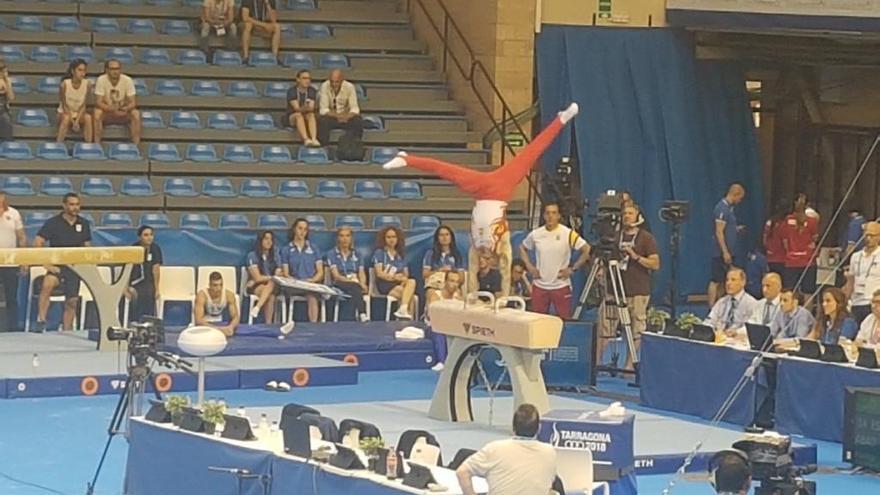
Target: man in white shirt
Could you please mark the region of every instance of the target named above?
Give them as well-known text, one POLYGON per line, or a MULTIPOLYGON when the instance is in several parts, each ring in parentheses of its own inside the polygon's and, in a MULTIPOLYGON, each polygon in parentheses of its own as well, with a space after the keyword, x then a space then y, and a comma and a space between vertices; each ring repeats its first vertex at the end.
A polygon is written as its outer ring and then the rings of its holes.
POLYGON ((873 294, 871 302, 871 313, 865 318, 860 327, 860 329, 855 341, 857 345, 880 345, 880 290, 876 290, 873 294))
POLYGON ((770 326, 775 320, 777 315, 780 310, 780 296, 782 289, 782 280, 779 274, 771 272, 766 274, 762 280, 762 293, 764 297, 758 301, 748 323, 765 325, 770 326))
POLYGON ((103 134, 104 124, 119 125, 128 125, 130 130, 131 142, 136 145, 140 143, 141 135, 141 118, 137 106, 135 85, 130 77, 122 73, 122 66, 120 61, 115 59, 105 61, 105 73, 98 77, 95 86, 96 105, 94 111, 94 142, 100 144, 103 134))
POLYGON ((860 323, 871 313, 871 304, 872 294, 880 288, 880 236, 880 223, 872 221, 864 224, 864 248, 852 254, 846 276, 847 282, 844 291, 849 297, 851 302, 851 311, 854 318, 860 323))
POLYGON ((587 263, 591 246, 576 232, 559 223, 561 218, 558 204, 548 202, 544 207, 544 225, 530 232, 520 247, 520 259, 524 262, 533 281, 531 310, 540 313, 549 313, 551 302, 559 318, 566 319, 571 318, 571 275, 587 263), (578 259, 571 265, 572 250, 581 251, 578 259), (537 263, 532 263, 528 250, 534 250, 537 263))
POLYGON ((722 332, 730 338, 744 331, 744 325, 752 317, 758 302, 744 290, 746 283, 746 275, 743 269, 737 268, 732 268, 727 271, 725 285, 726 295, 715 303, 704 323, 713 327, 718 332, 722 332))
MULTIPOLYGON (((0 191, 0 248, 6 248, 27 247, 27 242, 21 215, 18 210, 9 206, 6 195, 3 191, 0 191)), ((17 299, 19 266, 0 266, 0 282, 4 287, 6 322, 4 326, 0 327, 0 331, 13 331, 18 329, 18 311, 17 299)))
POLYGON ((328 80, 324 81, 320 87, 319 96, 318 141, 325 144, 329 143, 329 134, 332 129, 342 129, 347 133, 360 140, 363 133, 363 124, 360 113, 355 85, 345 80, 342 70, 336 69, 330 72, 328 80))
POLYGON ((209 48, 210 37, 213 31, 216 36, 224 38, 227 49, 234 49, 234 43, 237 37, 238 29, 235 23, 234 8, 234 0, 204 0, 200 19, 201 23, 200 38, 200 48, 207 53, 209 48))
POLYGON ((491 442, 465 460, 456 471, 463 495, 476 495, 471 479, 473 476, 484 477, 488 484, 488 493, 495 495, 543 495, 549 493, 556 474, 556 453, 554 448, 548 444, 535 440, 539 425, 539 413, 532 404, 522 404, 516 410, 513 421, 514 438, 491 442))

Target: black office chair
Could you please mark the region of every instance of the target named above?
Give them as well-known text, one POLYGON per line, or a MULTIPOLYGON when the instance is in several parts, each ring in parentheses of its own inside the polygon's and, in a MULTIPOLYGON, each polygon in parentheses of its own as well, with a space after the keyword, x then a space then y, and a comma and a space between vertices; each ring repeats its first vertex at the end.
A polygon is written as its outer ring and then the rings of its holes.
MULTIPOLYGON (((409 458, 414 445, 419 438, 425 438, 427 444, 439 447, 441 446, 434 435, 424 430, 407 430, 400 435, 396 450, 398 452, 403 452, 404 457, 407 459, 409 458)), ((443 465, 442 454, 438 459, 438 464, 443 465)))
POLYGON ((458 469, 464 461, 472 455, 476 453, 476 450, 465 448, 461 448, 456 453, 454 457, 447 467, 450 469, 454 470, 458 469))
POLYGON ((318 414, 304 413, 298 418, 302 421, 319 429, 323 440, 334 443, 338 443, 340 440, 339 430, 335 422, 330 418, 325 417, 318 414))
POLYGON ((320 412, 317 410, 308 406, 293 403, 289 403, 283 407, 281 417, 279 424, 279 429, 286 430, 290 420, 298 420, 302 414, 307 413, 314 414, 320 416, 320 412))

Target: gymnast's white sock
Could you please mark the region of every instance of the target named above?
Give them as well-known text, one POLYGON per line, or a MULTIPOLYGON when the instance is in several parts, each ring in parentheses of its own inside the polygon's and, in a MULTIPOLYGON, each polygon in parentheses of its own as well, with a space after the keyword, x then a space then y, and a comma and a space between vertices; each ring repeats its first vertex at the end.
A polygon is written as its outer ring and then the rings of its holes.
POLYGON ((573 102, 568 108, 561 112, 559 112, 559 116, 563 124, 566 124, 578 114, 579 108, 577 103, 573 102))
POLYGON ((382 165, 384 169, 393 169, 406 167, 407 165, 405 158, 407 156, 406 152, 400 151, 396 157, 382 165))

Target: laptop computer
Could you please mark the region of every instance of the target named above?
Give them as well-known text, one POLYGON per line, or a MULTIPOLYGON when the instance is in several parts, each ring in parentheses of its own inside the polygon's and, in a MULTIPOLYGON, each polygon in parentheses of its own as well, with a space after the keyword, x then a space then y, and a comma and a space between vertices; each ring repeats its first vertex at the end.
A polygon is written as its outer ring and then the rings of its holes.
POLYGON ((309 460, 312 456, 311 438, 309 424, 303 421, 296 419, 286 421, 283 431, 284 451, 289 454, 309 460))
POLYGON ((683 338, 689 338, 690 334, 690 331, 681 329, 675 324, 675 321, 670 318, 667 321, 666 325, 664 329, 663 334, 669 336, 683 338))
POLYGON ((703 342, 715 342, 715 331, 713 327, 707 325, 701 324, 693 324, 691 331, 690 339, 703 342))
POLYGON ((170 423, 172 419, 170 414, 165 407, 164 402, 154 399, 150 399, 151 406, 145 417, 146 420, 158 423, 170 423))
POLYGON ((825 344, 823 352, 820 359, 825 362, 840 363, 848 363, 849 361, 842 347, 837 344, 825 344))
POLYGON ((771 337, 771 332, 769 326, 760 324, 746 323, 746 329, 749 342, 751 349, 757 351, 768 351, 772 349, 773 345, 773 340, 771 337))
POLYGON ((330 458, 329 463, 331 465, 343 469, 352 470, 367 469, 354 450, 340 444, 336 444, 336 449, 337 453, 330 458))
POLYGON ((856 362, 857 366, 870 369, 874 369, 878 368, 878 362, 876 352, 873 348, 865 347, 859 347, 858 352, 858 358, 856 362))
POLYGON ((429 484, 436 483, 436 481, 429 467, 410 461, 408 464, 409 470, 404 477, 403 481, 403 485, 422 490, 427 488, 429 484))
POLYGON ((204 422, 201 417, 201 411, 195 408, 189 407, 183 407, 182 410, 180 424, 180 429, 193 432, 199 432, 201 433, 206 432, 206 427, 204 422))
POLYGON ((796 356, 811 359, 819 359, 821 355, 821 349, 819 343, 815 341, 806 339, 798 339, 799 344, 800 348, 795 354, 796 356))
POLYGON ((253 433, 248 419, 249 418, 224 414, 224 426, 221 437, 223 438, 246 441, 255 440, 256 438, 253 433))

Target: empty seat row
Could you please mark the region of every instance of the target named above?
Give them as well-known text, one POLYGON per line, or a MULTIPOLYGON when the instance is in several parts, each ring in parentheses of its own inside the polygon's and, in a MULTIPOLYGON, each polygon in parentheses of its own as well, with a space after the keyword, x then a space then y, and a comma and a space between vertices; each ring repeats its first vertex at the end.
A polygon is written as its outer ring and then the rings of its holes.
POLYGON ((34 157, 49 160, 66 160, 70 159, 91 160, 104 160, 137 161, 143 159, 137 146, 131 143, 110 143, 107 155, 101 145, 90 143, 76 143, 73 148, 73 154, 69 154, 66 145, 62 143, 48 142, 39 144, 35 153, 27 142, 8 141, 0 144, 0 158, 15 160, 30 160, 34 157))
MULTIPOLYGON (((203 0, 77 0, 81 3, 91 4, 100 3, 108 3, 124 5, 148 5, 164 7, 175 6, 183 6, 193 8, 200 8, 203 4, 203 0)), ((288 9, 303 10, 312 10, 316 9, 316 5, 315 0, 288 0, 284 3, 278 2, 278 6, 286 4, 288 9)), ((71 0, 42 0, 47 3, 66 3, 71 0)))
MULTIPOLYGON (((124 31, 116 18, 93 18, 88 25, 88 30, 99 33, 157 34, 174 35, 191 35, 194 31, 192 21, 186 20, 172 19, 163 21, 158 29, 152 19, 128 19, 124 31)), ((52 17, 47 19, 32 15, 18 15, 10 25, 12 29, 23 32, 45 32, 47 24, 50 31, 62 33, 80 32, 82 27, 78 18, 71 16, 52 17)), ((333 37, 333 31, 329 26, 322 24, 306 24, 299 29, 302 37, 310 39, 321 39, 333 37)), ((282 31, 289 36, 295 36, 297 30, 291 24, 284 24, 282 31)))

